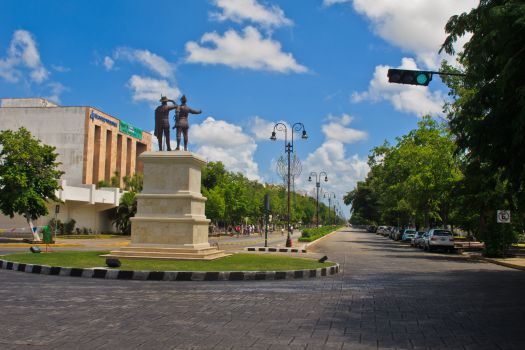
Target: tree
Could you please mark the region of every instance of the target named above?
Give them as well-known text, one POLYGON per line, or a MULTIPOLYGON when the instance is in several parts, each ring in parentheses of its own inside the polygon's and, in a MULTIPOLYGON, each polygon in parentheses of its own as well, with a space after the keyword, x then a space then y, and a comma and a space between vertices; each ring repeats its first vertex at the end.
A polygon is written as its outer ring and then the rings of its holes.
POLYGON ((4 215, 12 217, 16 214, 24 216, 31 227, 32 221, 48 214, 47 201, 59 201, 54 192, 60 188, 59 180, 63 172, 57 169, 60 163, 56 161, 58 155, 55 151, 55 147, 43 144, 37 139, 32 137, 31 133, 26 128, 21 128, 17 131, 8 130, 0 131, 0 209, 4 215))
POLYGON ((120 199, 119 205, 116 209, 114 216, 113 223, 115 226, 122 234, 129 235, 131 234, 131 223, 130 218, 135 216, 137 209, 137 205, 136 194, 133 192, 125 192, 120 199))
POLYGON ((447 225, 450 220, 450 211, 451 193, 456 182, 462 177, 454 150, 454 140, 444 125, 426 115, 418 123, 418 128, 401 137, 397 138, 397 144, 392 146, 387 143, 373 149, 369 157, 370 172, 364 182, 359 182, 354 190, 348 193, 344 199, 346 204, 352 204, 352 214, 351 223, 356 224, 385 224, 403 226, 429 227, 436 225, 447 225))
POLYGON ((459 85, 457 79, 445 79, 451 88, 454 101, 449 107, 450 128, 456 137, 459 148, 469 159, 482 161, 495 172, 502 171, 503 178, 508 180, 514 191, 519 193, 523 196, 525 180, 525 138, 525 85, 523 79, 525 75, 525 47, 523 39, 525 32, 525 6, 522 0, 481 0, 478 7, 469 12, 451 17, 446 26, 447 37, 441 49, 450 54, 455 54, 453 44, 462 36, 471 32, 472 36, 458 56, 458 60, 464 69, 465 76, 459 85))
POLYGON ((379 210, 377 200, 377 195, 366 181, 359 181, 355 189, 345 195, 343 199, 344 203, 352 206, 351 213, 352 213, 351 220, 351 224, 377 224, 379 220, 379 210))
POLYGON ((467 213, 463 223, 485 242, 487 255, 502 255, 519 232, 523 231, 523 207, 525 203, 525 165, 523 161, 525 154, 525 85, 523 81, 525 74, 525 47, 522 42, 525 31, 525 6, 521 0, 481 0, 478 7, 469 12, 451 17, 446 26, 448 35, 441 49, 450 54, 455 54, 453 44, 464 34, 473 34, 457 57, 462 69, 454 68, 444 61, 441 70, 452 72, 464 72, 464 78, 445 77, 444 82, 448 85, 452 102, 446 105, 451 130, 457 139, 458 151, 462 158, 465 179, 457 189, 458 195, 457 199, 463 206, 463 211, 467 213), (496 209, 512 209, 513 225, 496 224, 496 209))

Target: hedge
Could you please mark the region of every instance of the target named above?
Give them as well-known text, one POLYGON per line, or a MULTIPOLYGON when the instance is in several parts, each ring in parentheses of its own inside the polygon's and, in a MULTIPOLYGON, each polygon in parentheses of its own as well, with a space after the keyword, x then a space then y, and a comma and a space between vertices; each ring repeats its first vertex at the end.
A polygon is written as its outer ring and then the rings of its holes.
POLYGON ((305 229, 302 231, 302 235, 299 239, 299 241, 304 242, 311 242, 316 240, 328 234, 337 230, 343 226, 340 225, 338 226, 327 226, 316 228, 309 228, 305 229))

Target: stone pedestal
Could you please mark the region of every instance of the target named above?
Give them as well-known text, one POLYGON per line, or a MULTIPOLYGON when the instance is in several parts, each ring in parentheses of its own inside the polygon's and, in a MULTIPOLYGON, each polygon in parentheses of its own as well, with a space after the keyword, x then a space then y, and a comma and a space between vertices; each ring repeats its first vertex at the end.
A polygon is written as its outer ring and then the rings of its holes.
POLYGON ((163 151, 159 152, 144 152, 138 157, 144 163, 144 183, 143 192, 137 195, 137 213, 132 219, 131 246, 117 251, 112 251, 108 256, 119 258, 193 259, 212 259, 226 255, 215 247, 211 247, 208 241, 208 226, 210 221, 205 216, 205 204, 206 198, 201 195, 201 168, 207 163, 203 159, 187 151, 163 151))

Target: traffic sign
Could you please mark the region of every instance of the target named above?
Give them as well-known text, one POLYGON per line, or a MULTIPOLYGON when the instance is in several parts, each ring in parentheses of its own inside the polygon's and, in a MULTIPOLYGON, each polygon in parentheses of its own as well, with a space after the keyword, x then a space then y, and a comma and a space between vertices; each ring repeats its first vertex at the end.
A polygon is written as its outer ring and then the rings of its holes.
POLYGON ((497 210, 497 223, 511 223, 511 217, 510 210, 497 210))

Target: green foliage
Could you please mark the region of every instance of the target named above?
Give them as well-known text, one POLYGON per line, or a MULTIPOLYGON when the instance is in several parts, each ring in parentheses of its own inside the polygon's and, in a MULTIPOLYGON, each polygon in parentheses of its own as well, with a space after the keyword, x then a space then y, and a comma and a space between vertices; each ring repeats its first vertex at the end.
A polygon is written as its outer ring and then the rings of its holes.
POLYGON ((137 206, 136 195, 134 192, 126 192, 121 196, 119 205, 116 210, 114 216, 113 223, 119 232, 126 235, 131 235, 131 223, 130 218, 135 216, 137 210, 137 206))
POLYGON ((123 178, 124 186, 124 190, 136 193, 138 193, 142 192, 143 188, 143 174, 141 173, 134 173, 131 177, 129 176, 124 176, 123 178))
POLYGON ((104 180, 102 180, 98 182, 96 186, 97 189, 106 187, 110 187, 111 186, 110 183, 104 180))
MULTIPOLYGON (((287 213, 287 198, 285 186, 280 185, 262 184, 256 181, 251 181, 239 173, 228 172, 221 162, 209 162, 202 172, 202 193, 207 198, 206 207, 206 215, 214 224, 224 227, 231 225, 245 224, 248 217, 248 224, 262 225, 264 213, 264 196, 267 192, 270 196, 270 202, 272 222, 281 225, 285 224, 287 213)), ((309 224, 315 221, 316 206, 315 199, 295 193, 291 193, 291 221, 293 226, 297 227, 299 223, 309 224)), ((329 223, 328 208, 320 202, 320 223, 329 223)), ((334 213, 332 208, 329 221, 333 221, 334 213)))
POLYGON ((48 224, 49 227, 54 234, 55 230, 55 226, 57 234, 64 234, 64 224, 60 221, 62 220, 56 220, 56 222, 54 218, 50 220, 48 224))
POLYGON ((403 226, 409 225, 426 227, 439 224, 447 225, 450 221, 450 207, 451 193, 456 182, 462 177, 457 158, 454 153, 454 141, 444 124, 438 122, 427 115, 419 121, 418 128, 397 139, 397 144, 392 146, 386 143, 372 150, 369 159, 369 165, 371 169, 365 181, 359 182, 354 190, 350 192, 344 197, 345 203, 352 205, 351 224, 385 224, 403 226))
POLYGON ((313 228, 309 228, 305 229, 302 231, 302 235, 299 239, 299 241, 306 242, 311 242, 316 240, 326 235, 335 231, 341 227, 343 226, 323 226, 325 227, 313 228))
POLYGON ((27 129, 21 127, 18 131, 6 130, 0 132, 0 209, 4 215, 12 217, 16 214, 22 215, 29 221, 48 214, 47 204, 48 200, 58 201, 54 192, 60 188, 58 181, 63 172, 56 169, 59 164, 56 160, 58 155, 55 151, 55 147, 42 144, 39 140, 33 137, 27 129))
MULTIPOLYGON (((469 161, 479 160, 496 173, 501 171, 501 176, 523 201, 525 185, 525 140, 523 136, 525 132, 525 85, 523 79, 525 75, 525 51, 523 37, 525 30, 525 6, 522 0, 481 0, 478 7, 467 13, 451 17, 446 26, 447 37, 441 49, 448 53, 454 53, 453 44, 464 34, 473 34, 458 56, 458 60, 464 69, 465 77, 460 80, 456 78, 448 78, 444 80, 450 88, 453 101, 448 107, 448 115, 452 132, 457 138, 458 147, 465 155, 469 161)), ((454 70, 444 63, 444 69, 454 70)))
POLYGON ((450 89, 449 95, 453 100, 444 107, 449 119, 451 132, 455 135, 465 180, 459 182, 455 189, 453 203, 457 207, 459 224, 475 233, 477 237, 485 242, 487 256, 502 256, 517 238, 517 234, 523 231, 523 206, 525 202, 525 141, 523 137, 525 130, 525 51, 523 43, 523 34, 525 30, 525 6, 521 0, 481 0, 478 7, 467 13, 451 17, 446 26, 447 37, 441 49, 450 54, 454 53, 453 45, 462 35, 472 35, 457 57, 462 68, 461 72, 446 62, 442 62, 442 72, 465 73, 465 77, 444 77, 444 81, 450 89), (513 214, 512 225, 496 224, 496 209, 510 209, 513 214))
POLYGON ((70 221, 64 224, 64 233, 68 235, 70 235, 74 233, 76 221, 73 219, 70 220, 70 221))

